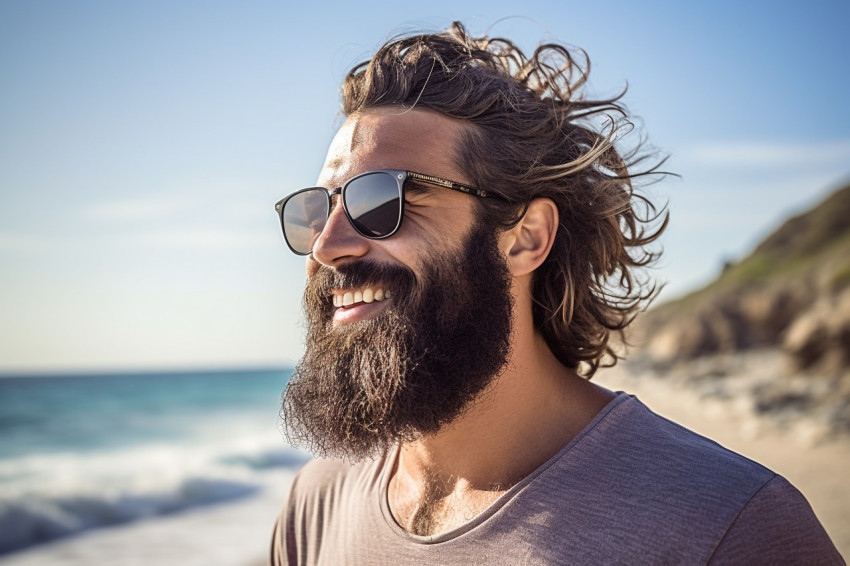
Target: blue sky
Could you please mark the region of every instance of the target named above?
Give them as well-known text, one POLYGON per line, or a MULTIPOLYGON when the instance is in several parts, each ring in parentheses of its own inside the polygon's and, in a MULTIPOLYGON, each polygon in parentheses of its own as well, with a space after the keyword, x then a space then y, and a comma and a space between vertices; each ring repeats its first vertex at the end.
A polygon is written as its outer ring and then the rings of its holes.
POLYGON ((668 201, 673 220, 664 240, 666 255, 654 275, 667 283, 664 297, 672 298, 712 279, 725 261, 744 255, 783 218, 818 201, 850 176, 850 113, 847 109, 850 6, 847 2, 784 3, 572 2, 437 1, 408 6, 389 2, 290 5, 282 2, 123 2, 2 0, 0 12, 0 372, 197 367, 280 364, 300 357, 303 330, 300 308, 304 261, 287 253, 271 205, 294 188, 313 183, 338 120, 338 86, 346 71, 392 35, 414 30, 441 30, 458 18, 473 32, 508 36, 530 50, 541 41, 559 41, 585 48, 592 60, 590 93, 610 96, 629 84, 626 101, 654 145, 671 156, 667 168, 683 175, 650 188, 655 197, 668 201))

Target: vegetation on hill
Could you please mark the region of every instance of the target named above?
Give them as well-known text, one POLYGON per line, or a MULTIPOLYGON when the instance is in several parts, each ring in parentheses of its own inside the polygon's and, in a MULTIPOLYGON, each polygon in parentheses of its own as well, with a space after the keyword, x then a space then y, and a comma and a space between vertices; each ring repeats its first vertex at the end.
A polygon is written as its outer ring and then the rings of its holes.
POLYGON ((647 313, 638 321, 637 336, 652 357, 658 360, 686 360, 712 354, 736 352, 764 347, 778 347, 788 353, 791 369, 833 374, 850 373, 850 185, 847 185, 807 212, 791 218, 764 240, 749 256, 738 262, 727 265, 722 274, 711 284, 684 297, 661 305, 647 313))

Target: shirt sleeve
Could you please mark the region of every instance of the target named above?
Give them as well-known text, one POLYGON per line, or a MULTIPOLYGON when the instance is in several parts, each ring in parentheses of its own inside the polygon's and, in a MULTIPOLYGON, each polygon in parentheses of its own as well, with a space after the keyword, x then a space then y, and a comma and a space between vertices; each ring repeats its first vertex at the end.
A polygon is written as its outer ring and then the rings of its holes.
POLYGON ((770 564, 807 565, 845 565, 844 561, 803 495, 783 477, 776 475, 762 486, 741 510, 729 527, 708 562, 713 566, 733 564, 766 565, 770 564))
POLYGON ((297 564, 297 556, 294 539, 292 520, 291 501, 293 497, 292 491, 294 486, 291 486, 289 494, 276 520, 272 534, 268 566, 288 566, 297 564))

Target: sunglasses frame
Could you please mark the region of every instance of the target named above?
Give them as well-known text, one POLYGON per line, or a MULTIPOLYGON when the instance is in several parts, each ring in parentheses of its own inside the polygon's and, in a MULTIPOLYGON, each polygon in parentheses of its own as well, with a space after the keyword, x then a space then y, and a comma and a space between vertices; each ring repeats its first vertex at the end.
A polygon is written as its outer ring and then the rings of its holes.
POLYGON ((348 179, 341 186, 334 189, 330 189, 323 187, 310 187, 299 190, 278 201, 275 205, 283 235, 289 249, 297 255, 306 256, 311 254, 312 250, 308 252, 300 252, 293 248, 288 239, 284 225, 283 212, 288 201, 299 194, 309 191, 322 190, 326 194, 328 202, 328 216, 325 221, 330 217, 333 207, 331 198, 336 195, 340 195, 344 212, 350 224, 358 234, 368 239, 377 240, 388 238, 393 235, 400 229, 404 217, 405 195, 405 184, 409 179, 425 184, 457 191, 483 198, 500 196, 471 186, 446 179, 406 170, 380 169, 365 172, 348 179), (400 203, 398 220, 395 227, 385 235, 377 236, 363 233, 354 222, 348 209, 345 194, 351 183, 363 177, 378 173, 385 173, 394 178, 398 187, 400 203))

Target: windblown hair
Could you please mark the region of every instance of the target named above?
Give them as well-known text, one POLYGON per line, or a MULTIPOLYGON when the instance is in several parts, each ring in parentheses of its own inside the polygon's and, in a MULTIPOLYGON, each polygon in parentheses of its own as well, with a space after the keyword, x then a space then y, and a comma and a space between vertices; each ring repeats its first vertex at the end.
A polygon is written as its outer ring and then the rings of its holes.
POLYGON ((620 355, 609 342, 613 332, 625 342, 623 331, 656 294, 657 289, 639 269, 653 263, 659 255, 648 246, 666 229, 668 215, 634 190, 635 178, 658 176, 660 162, 636 171, 652 154, 643 151, 639 142, 625 156, 614 147, 616 139, 633 128, 625 108, 619 101, 624 93, 609 99, 588 100, 582 92, 589 75, 589 60, 583 51, 574 52, 559 44, 540 45, 529 58, 507 38, 471 37, 458 21, 446 32, 396 38, 382 46, 372 58, 355 66, 347 75, 342 90, 343 113, 348 116, 369 108, 394 105, 406 108, 427 108, 470 124, 454 149, 456 162, 474 186, 500 194, 504 199, 477 199, 482 221, 503 229, 515 223, 531 199, 551 198, 559 210, 560 224, 551 253, 533 276, 533 320, 559 361, 590 378, 600 366, 613 366, 620 355))

